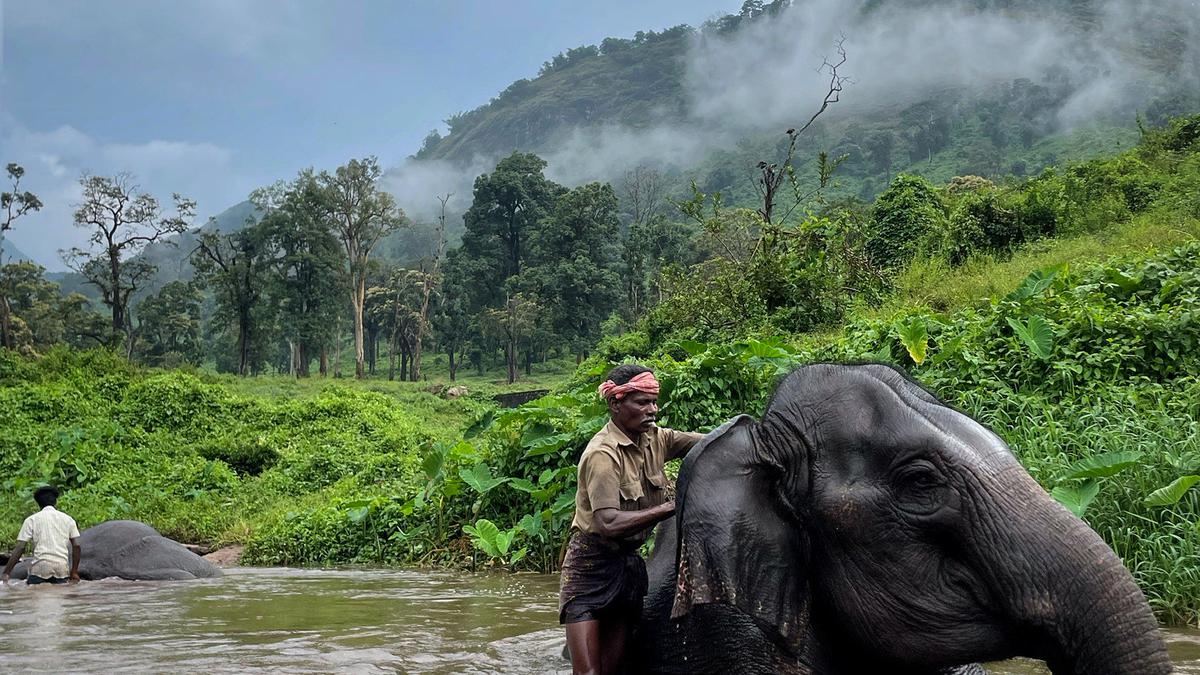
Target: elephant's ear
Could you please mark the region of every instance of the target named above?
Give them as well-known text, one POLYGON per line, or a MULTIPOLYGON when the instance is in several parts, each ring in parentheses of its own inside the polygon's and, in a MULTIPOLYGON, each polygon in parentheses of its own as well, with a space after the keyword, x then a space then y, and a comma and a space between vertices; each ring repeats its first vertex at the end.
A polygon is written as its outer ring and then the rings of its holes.
MULTIPOLYGON (((796 654, 808 627, 808 538, 779 490, 783 468, 759 452, 752 438, 753 418, 741 415, 710 433, 690 451, 681 469, 677 491, 678 579, 672 614, 673 619, 687 615, 695 605, 710 603, 730 604, 753 618, 765 631, 774 634, 796 654)), ((807 485, 807 469, 804 450, 797 449, 796 461, 805 465, 791 468, 802 472, 807 485)))

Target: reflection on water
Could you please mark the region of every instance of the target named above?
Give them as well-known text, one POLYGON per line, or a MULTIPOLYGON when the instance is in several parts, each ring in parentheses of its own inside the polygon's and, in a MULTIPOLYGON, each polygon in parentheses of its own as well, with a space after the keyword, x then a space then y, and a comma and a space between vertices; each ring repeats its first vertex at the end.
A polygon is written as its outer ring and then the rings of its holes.
MULTIPOLYGON (((229 570, 224 578, 186 582, 130 582, 111 580, 68 586, 30 588, 18 583, 0 590, 0 672, 127 671, 283 672, 530 673, 569 672, 560 657, 563 635, 557 624, 557 576, 549 575, 353 570, 241 569, 229 570)), ((1172 631, 1167 636, 1178 673, 1200 673, 1200 632, 1172 631)), ((989 672, 1024 675, 1048 672, 1037 662, 1016 660, 989 666, 989 672)))

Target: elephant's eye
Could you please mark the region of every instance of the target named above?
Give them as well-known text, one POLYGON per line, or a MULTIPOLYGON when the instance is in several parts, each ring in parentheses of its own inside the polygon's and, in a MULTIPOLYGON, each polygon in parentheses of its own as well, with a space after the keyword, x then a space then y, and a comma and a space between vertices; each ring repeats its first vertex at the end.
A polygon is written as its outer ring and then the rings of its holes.
POLYGON ((924 460, 919 460, 908 463, 896 473, 897 497, 900 504, 905 510, 920 513, 930 513, 941 507, 945 500, 948 487, 940 472, 930 463, 924 460))

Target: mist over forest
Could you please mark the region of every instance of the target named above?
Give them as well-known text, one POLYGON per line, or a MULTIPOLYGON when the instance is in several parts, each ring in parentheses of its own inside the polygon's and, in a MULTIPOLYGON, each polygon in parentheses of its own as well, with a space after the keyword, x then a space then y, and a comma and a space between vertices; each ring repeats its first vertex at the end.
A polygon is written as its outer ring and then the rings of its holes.
MULTIPOLYGON (((1022 116, 1020 133, 1038 140, 1099 123, 1131 128, 1138 113, 1158 121, 1187 110, 1200 94, 1200 12, 1187 0, 1150 3, 1116 0, 1089 2, 896 2, 805 0, 792 3, 746 3, 741 13, 713 19, 696 30, 678 26, 655 35, 569 50, 534 80, 516 83, 484 107, 450 117, 450 134, 426 145, 415 160, 389 170, 388 185, 418 218, 431 214, 429 194, 454 192, 460 210, 474 178, 511 150, 535 151, 548 161, 547 176, 568 185, 597 180, 615 181, 634 166, 649 165, 690 177, 714 151, 729 151, 805 122, 819 107, 830 77, 822 65, 835 57, 839 41, 847 54, 842 73, 849 78, 838 102, 822 118, 811 139, 810 149, 836 142, 849 126, 876 126, 899 138, 921 124, 955 124, 965 108, 981 102, 992 106, 999 125, 1022 116), (606 101, 623 95, 588 82, 595 77, 639 79, 644 73, 656 86, 627 106, 606 101), (1034 90, 1027 101, 1015 101, 1014 85, 1034 90), (639 50, 648 52, 649 65, 634 57, 639 50)), ((744 160, 747 171, 758 158, 744 160)))

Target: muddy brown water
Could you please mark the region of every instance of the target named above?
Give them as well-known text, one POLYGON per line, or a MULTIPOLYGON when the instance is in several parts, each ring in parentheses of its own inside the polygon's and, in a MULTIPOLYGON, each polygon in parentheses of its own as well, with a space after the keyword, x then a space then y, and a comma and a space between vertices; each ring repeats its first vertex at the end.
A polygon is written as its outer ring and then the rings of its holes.
MULTIPOLYGON (((569 673, 560 655, 563 639, 556 612, 558 578, 554 575, 500 574, 380 570, 323 570, 235 568, 219 579, 186 582, 132 582, 111 580, 56 587, 27 587, 21 582, 0 589, 0 673, 48 672, 373 673, 569 673)), ((1200 631, 1171 629, 1164 632, 1179 673, 1200 673, 1200 631)), ((1048 672, 1037 661, 1015 660, 987 666, 990 672, 1025 675, 1048 672)))

